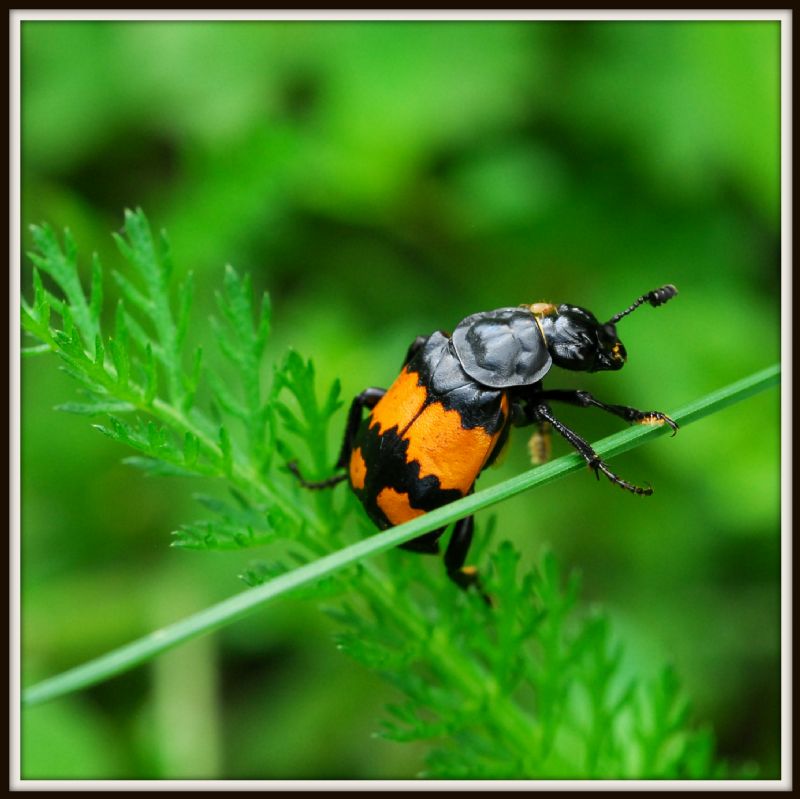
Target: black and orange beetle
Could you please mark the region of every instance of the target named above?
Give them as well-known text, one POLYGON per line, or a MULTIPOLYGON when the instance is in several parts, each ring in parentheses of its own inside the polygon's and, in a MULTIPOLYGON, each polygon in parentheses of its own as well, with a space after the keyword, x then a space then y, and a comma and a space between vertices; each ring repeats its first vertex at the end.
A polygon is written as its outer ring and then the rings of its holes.
MULTIPOLYGON (((657 308, 678 294, 676 287, 669 284, 644 295, 603 324, 589 311, 576 305, 540 303, 471 314, 459 323, 451 336, 441 331, 417 338, 408 350, 401 373, 389 389, 367 388, 352 401, 337 467, 348 471, 320 482, 305 481, 294 463, 289 466, 306 488, 327 488, 347 479, 372 520, 381 530, 400 524, 469 494, 480 472, 495 461, 507 440, 511 426, 536 425, 553 428, 575 448, 598 477, 601 472, 615 485, 639 495, 651 494, 653 489, 636 486, 614 474, 584 439, 553 416, 548 401, 599 408, 632 423, 667 424, 676 432, 678 425, 663 413, 604 403, 585 390, 543 389, 542 381, 553 365, 575 371, 620 370, 626 361, 626 350, 617 336, 616 323, 645 302, 657 308), (364 409, 371 411, 363 420, 364 409)), ((462 589, 474 584, 488 602, 480 588, 476 568, 464 565, 473 534, 473 516, 457 521, 444 556, 447 573, 462 589)), ((438 553, 443 527, 400 545, 405 549, 423 553, 438 553)))

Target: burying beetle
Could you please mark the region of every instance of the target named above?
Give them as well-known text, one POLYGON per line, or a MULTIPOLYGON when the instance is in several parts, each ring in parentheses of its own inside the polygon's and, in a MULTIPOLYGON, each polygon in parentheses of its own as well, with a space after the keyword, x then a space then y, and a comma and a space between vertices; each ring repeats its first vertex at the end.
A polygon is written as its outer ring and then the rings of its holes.
MULTIPOLYGON (((656 308, 677 295, 676 287, 669 284, 641 296, 629 307, 603 324, 587 309, 567 304, 537 303, 473 314, 460 322, 451 336, 442 331, 418 337, 408 350, 401 373, 389 389, 367 388, 352 401, 337 468, 347 472, 316 483, 303 480, 295 462, 288 465, 305 487, 315 489, 329 488, 347 479, 374 523, 382 530, 400 524, 469 494, 480 472, 495 461, 507 441, 510 428, 537 424, 540 432, 553 428, 571 444, 598 476, 601 472, 613 483, 638 495, 650 495, 653 489, 636 486, 613 473, 588 442, 556 418, 547 401, 599 408, 632 423, 667 424, 676 432, 679 426, 664 413, 604 403, 585 390, 543 389, 542 381, 553 365, 569 370, 590 372, 621 369, 628 357, 615 329, 618 321, 646 302, 656 308), (371 411, 364 420, 363 409, 371 411)), ((471 515, 457 521, 443 558, 449 577, 463 589, 474 585, 488 603, 490 598, 481 590, 476 568, 465 564, 475 525, 471 515)), ((414 552, 437 554, 443 527, 400 545, 414 552)), ((532 450, 549 449, 540 442, 532 442, 532 450)))

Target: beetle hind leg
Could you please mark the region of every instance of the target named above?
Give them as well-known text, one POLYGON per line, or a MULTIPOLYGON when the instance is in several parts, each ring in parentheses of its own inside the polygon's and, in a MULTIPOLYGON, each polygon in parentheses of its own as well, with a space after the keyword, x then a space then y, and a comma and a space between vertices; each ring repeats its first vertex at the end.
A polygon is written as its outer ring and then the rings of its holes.
POLYGON ((438 541, 446 528, 440 528, 431 532, 427 533, 405 542, 399 545, 399 548, 421 554, 439 554, 439 545, 438 541))
POLYGON ((465 591, 473 585, 487 605, 491 607, 493 603, 491 597, 483 590, 476 566, 465 565, 467 555, 474 533, 474 516, 470 515, 456 522, 455 526, 444 556, 444 560, 449 578, 465 591))
POLYGON ((311 490, 321 490, 333 487, 347 479, 347 474, 337 474, 320 481, 309 481, 304 478, 295 459, 286 464, 289 471, 295 476, 302 487, 311 490))

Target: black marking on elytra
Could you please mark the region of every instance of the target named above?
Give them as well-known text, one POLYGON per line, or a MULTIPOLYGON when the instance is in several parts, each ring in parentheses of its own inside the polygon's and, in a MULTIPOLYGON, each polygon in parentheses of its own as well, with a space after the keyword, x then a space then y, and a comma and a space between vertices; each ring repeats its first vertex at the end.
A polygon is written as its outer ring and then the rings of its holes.
POLYGON ((377 496, 385 488, 391 488, 400 493, 408 494, 411 507, 427 512, 460 498, 462 494, 456 489, 442 489, 439 478, 433 475, 420 477, 420 464, 415 460, 409 462, 407 457, 409 442, 399 436, 396 426, 379 433, 377 425, 369 428, 367 419, 359 432, 354 446, 361 449, 363 459, 368 465, 363 489, 354 489, 372 520, 383 530, 393 525, 377 505, 377 496))

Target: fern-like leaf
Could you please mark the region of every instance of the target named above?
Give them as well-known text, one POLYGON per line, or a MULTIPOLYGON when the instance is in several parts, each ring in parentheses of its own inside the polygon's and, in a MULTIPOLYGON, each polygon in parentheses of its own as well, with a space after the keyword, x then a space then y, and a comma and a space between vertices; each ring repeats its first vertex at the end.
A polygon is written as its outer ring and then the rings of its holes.
MULTIPOLYGON (((329 476, 328 428, 341 405, 339 382, 320 392, 312 362, 291 351, 273 371, 271 385, 263 386, 265 351, 271 327, 268 296, 256 300, 250 279, 227 266, 213 329, 224 359, 221 366, 205 361, 202 345, 191 341, 192 278, 173 288, 174 267, 166 236, 154 236, 142 211, 126 212, 124 234, 115 238, 128 267, 113 274, 121 295, 109 330, 103 326, 105 270, 96 256, 91 261, 89 294, 83 290, 75 242, 67 232, 61 244, 48 226, 33 229, 33 299, 22 303, 22 325, 36 342, 26 353, 56 352, 65 370, 80 382, 80 401, 63 404, 60 409, 94 417, 94 428, 136 453, 125 462, 154 476, 199 476, 216 478, 226 497, 197 495, 204 516, 184 524, 173 534, 175 547, 211 550, 263 548, 269 551, 240 574, 246 584, 263 588, 344 545, 349 538, 373 531, 350 494, 304 493, 282 462, 299 456, 304 473, 312 479, 329 476)), ((462 592, 426 568, 425 560, 396 550, 387 552, 383 561, 348 566, 300 588, 297 593, 323 601, 338 624, 337 647, 368 668, 379 671, 396 687, 400 698, 390 708, 380 734, 395 741, 429 740, 426 775, 439 778, 669 778, 721 776, 725 769, 714 760, 712 735, 694 725, 673 671, 665 670, 655 681, 622 679, 624 653, 605 615, 580 613, 578 577, 565 577, 552 554, 545 554, 536 568, 523 570, 520 555, 508 541, 488 552, 490 535, 484 534, 472 555, 488 563, 485 582, 497 605, 489 610, 478 595, 462 592)), ((120 659, 109 657, 103 667, 90 665, 63 680, 75 687, 119 669, 120 659)), ((161 649, 161 638, 128 646, 129 663, 161 649)), ((59 695, 64 685, 39 690, 37 697, 59 695)), ((219 614, 208 613, 197 624, 216 625, 219 614)), ((174 634, 175 642, 190 637, 184 628, 174 634)), ((230 619, 243 611, 234 601, 230 619)))

